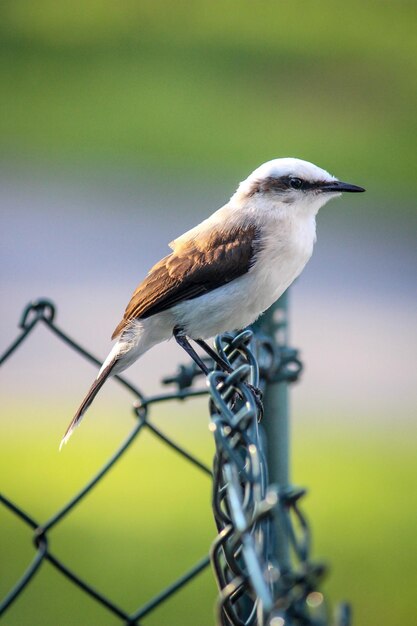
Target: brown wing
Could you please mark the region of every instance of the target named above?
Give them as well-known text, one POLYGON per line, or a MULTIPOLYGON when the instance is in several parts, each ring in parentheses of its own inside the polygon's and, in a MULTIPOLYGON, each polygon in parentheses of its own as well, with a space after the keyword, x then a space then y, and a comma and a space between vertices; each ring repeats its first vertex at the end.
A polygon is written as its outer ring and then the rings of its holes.
POLYGON ((118 337, 132 319, 143 319, 168 309, 182 301, 192 299, 209 292, 244 274, 250 269, 259 246, 256 227, 251 224, 244 227, 211 233, 209 237, 193 240, 179 248, 156 264, 135 291, 126 309, 123 319, 116 328, 111 339, 118 337))

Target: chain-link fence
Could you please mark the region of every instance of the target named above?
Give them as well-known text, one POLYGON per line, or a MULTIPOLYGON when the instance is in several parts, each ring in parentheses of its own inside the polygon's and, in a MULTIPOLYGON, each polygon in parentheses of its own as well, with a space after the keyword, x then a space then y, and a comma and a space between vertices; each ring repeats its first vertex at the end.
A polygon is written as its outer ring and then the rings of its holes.
MULTIPOLYGON (((204 375, 195 363, 180 366, 176 374, 163 379, 163 383, 176 386, 175 391, 147 397, 120 376, 115 377, 136 396, 134 407, 136 424, 126 440, 95 476, 63 507, 42 523, 9 498, 0 493, 0 502, 33 531, 35 553, 32 562, 0 604, 0 618, 24 592, 43 562, 47 561, 69 581, 104 607, 124 624, 138 625, 207 567, 211 561, 219 590, 216 617, 218 626, 325 626, 330 623, 323 594, 317 589, 325 571, 324 565, 313 563, 310 558, 310 533, 306 518, 298 505, 304 491, 285 484, 269 484, 267 457, 271 459, 271 432, 267 424, 276 417, 267 414, 261 422, 263 410, 260 391, 267 392, 270 382, 286 383, 296 379, 301 367, 296 353, 258 328, 234 334, 225 334, 216 338, 215 345, 217 354, 228 367, 223 369, 208 357, 204 357, 204 363, 210 371, 207 377, 207 391, 195 388, 195 379, 204 375), (219 534, 213 542, 210 556, 205 556, 175 581, 133 612, 129 612, 98 591, 55 556, 48 543, 48 533, 60 523, 74 507, 83 505, 84 499, 122 458, 130 445, 146 430, 208 476, 212 476, 211 469, 148 420, 149 407, 168 400, 190 398, 208 394, 211 419, 210 426, 216 445, 213 476, 213 513, 219 534)), ((39 324, 43 324, 55 335, 84 358, 98 365, 100 361, 60 329, 55 322, 55 305, 47 300, 38 300, 25 307, 20 323, 20 333, 0 359, 3 366, 39 324)), ((349 606, 342 605, 334 622, 338 626, 350 626, 349 606)))

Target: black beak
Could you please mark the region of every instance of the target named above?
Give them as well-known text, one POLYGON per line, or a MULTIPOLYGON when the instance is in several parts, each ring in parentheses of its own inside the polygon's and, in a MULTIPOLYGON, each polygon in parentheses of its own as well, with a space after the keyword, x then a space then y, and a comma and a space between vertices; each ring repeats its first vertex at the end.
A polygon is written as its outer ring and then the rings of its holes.
POLYGON ((365 190, 364 188, 354 185, 340 181, 334 181, 326 183, 320 184, 320 189, 324 192, 348 192, 355 193, 364 192, 365 190))

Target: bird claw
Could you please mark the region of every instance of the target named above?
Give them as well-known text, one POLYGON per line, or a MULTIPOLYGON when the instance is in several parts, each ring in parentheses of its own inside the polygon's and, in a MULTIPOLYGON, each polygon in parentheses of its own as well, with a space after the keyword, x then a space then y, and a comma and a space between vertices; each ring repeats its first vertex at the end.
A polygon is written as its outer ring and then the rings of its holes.
POLYGON ((262 420, 264 413, 263 398, 263 394, 261 390, 257 387, 256 387, 249 383, 246 383, 247 386, 252 393, 258 410, 258 423, 262 420))

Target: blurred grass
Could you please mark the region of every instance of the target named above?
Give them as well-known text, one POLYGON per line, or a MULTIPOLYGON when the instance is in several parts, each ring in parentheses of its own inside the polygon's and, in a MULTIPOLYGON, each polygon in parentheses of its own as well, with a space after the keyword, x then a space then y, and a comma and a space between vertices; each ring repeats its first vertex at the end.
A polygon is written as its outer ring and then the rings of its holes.
POLYGON ((413 188, 415 149, 412 130, 415 126, 417 57, 414 32, 415 2, 337 2, 322 0, 314 3, 218 2, 126 2, 122 3, 77 1, 68 6, 48 0, 3 2, 0 21, 2 98, 0 102, 0 140, 4 155, 79 162, 100 161, 112 165, 125 163, 158 167, 162 177, 165 169, 242 176, 253 166, 275 156, 294 155, 313 160, 328 168, 393 195, 407 195, 413 188))
MULTIPOLYGON (((371 626, 386 623, 411 625, 415 611, 415 590, 417 583, 415 525, 417 506, 414 496, 414 479, 417 468, 413 437, 408 433, 382 431, 354 433, 347 427, 310 419, 295 425, 293 460, 295 484, 308 486, 310 494, 303 503, 313 528, 313 554, 330 562, 332 570, 324 589, 333 601, 348 598, 354 604, 355 626, 371 626)), ((123 459, 92 493, 50 535, 51 550, 69 566, 120 605, 132 610, 189 567, 206 552, 215 533, 210 507, 210 481, 147 434, 142 434, 123 459)), ((30 420, 2 433, 3 448, 0 464, 4 493, 29 513, 43 521, 68 499, 107 458, 126 426, 111 425, 110 418, 85 424, 85 430, 59 455, 56 448, 56 420, 36 409, 30 420)), ((117 620, 97 606, 46 564, 33 583, 7 614, 7 626, 37 625, 116 624, 117 620)), ((215 588, 210 571, 206 573, 143 622, 147 624, 209 625, 213 623, 215 588)), ((0 596, 11 587, 33 555, 30 532, 8 512, 0 508, 1 527, 0 552, 1 571, 0 596)), ((207 430, 207 419, 199 405, 196 413, 185 414, 178 408, 156 410, 157 424, 176 434, 177 439, 209 462, 212 451, 211 438, 207 430)))
MULTIPOLYGON (((169 584, 206 554, 215 531, 210 512, 210 479, 179 458, 176 454, 145 432, 105 479, 49 536, 51 550, 71 568, 118 604, 132 611, 169 584)), ((104 431, 95 432, 95 441, 78 438, 80 446, 68 447, 58 455, 54 425, 49 411, 29 410, 30 420, 1 434, 3 443, 7 441, 0 464, 2 491, 37 519, 45 520, 66 502, 106 460, 127 432, 125 423, 112 428, 104 421, 104 431)), ((7 624, 114 624, 118 621, 77 590, 46 564, 34 583, 8 613, 7 624)), ((215 584, 207 572, 174 600, 145 621, 150 624, 172 623, 193 625, 200 612, 208 625, 212 620, 215 584)), ((30 534, 21 523, 1 506, 0 513, 2 532, 0 547, 1 576, 0 597, 4 594, 21 574, 33 553, 30 534)), ((208 458, 208 437, 202 446, 199 435, 193 449, 208 458)), ((188 444, 197 437, 191 425, 190 434, 184 432, 182 438, 188 444)), ((18 419, 21 411, 14 409, 8 415, 18 419)))

